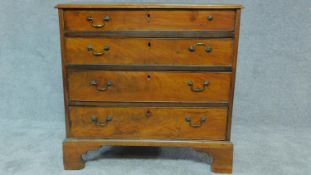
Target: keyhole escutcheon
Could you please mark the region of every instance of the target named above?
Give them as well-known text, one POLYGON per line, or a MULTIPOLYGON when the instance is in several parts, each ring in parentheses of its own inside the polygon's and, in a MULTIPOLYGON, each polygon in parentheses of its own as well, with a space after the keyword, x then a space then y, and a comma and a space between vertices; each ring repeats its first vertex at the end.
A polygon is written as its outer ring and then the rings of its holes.
POLYGON ((150 13, 147 13, 146 15, 147 21, 149 24, 151 20, 151 16, 150 13))
POLYGON ((151 80, 151 75, 148 74, 147 76, 147 80, 151 80))

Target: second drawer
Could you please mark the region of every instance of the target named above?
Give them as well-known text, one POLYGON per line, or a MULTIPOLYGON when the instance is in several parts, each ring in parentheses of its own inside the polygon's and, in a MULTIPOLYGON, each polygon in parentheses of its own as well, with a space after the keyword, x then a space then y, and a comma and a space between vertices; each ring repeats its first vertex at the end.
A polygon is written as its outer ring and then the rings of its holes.
POLYGON ((227 102, 230 95, 231 72, 225 72, 220 73, 214 72, 166 72, 130 71, 71 71, 68 76, 69 94, 69 99, 76 101, 121 101, 154 102, 227 102))
POLYGON ((66 64, 126 64, 130 65, 137 64, 175 65, 190 65, 213 66, 232 66, 232 56, 233 44, 232 39, 159 39, 137 38, 128 38, 130 39, 116 38, 66 38, 65 43, 66 57, 65 55, 66 64))
POLYGON ((151 139, 158 138, 200 139, 224 140, 226 131, 227 121, 227 108, 195 108, 185 107, 181 108, 173 107, 138 107, 124 108, 100 107, 70 107, 70 117, 71 123, 70 136, 78 138, 149 138, 151 139))

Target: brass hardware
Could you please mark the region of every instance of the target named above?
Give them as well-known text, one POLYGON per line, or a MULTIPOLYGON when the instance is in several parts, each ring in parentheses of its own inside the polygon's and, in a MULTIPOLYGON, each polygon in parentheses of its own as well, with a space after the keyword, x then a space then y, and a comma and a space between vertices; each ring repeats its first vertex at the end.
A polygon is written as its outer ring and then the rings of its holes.
POLYGON ((192 91, 195 92, 203 92, 209 84, 209 82, 208 81, 204 81, 203 83, 203 87, 201 88, 195 88, 193 84, 192 80, 190 80, 187 82, 188 86, 190 86, 192 91))
POLYGON ((112 84, 112 80, 108 80, 105 86, 99 87, 98 86, 97 81, 95 80, 91 80, 90 83, 92 86, 95 86, 97 91, 105 91, 110 87, 111 87, 113 83, 112 84))
POLYGON ((207 17, 208 21, 212 21, 213 19, 213 15, 212 17, 211 15, 207 17))
POLYGON ((145 113, 146 118, 147 117, 151 117, 152 116, 152 112, 149 110, 148 109, 145 113))
POLYGON ((208 53, 212 52, 213 49, 206 44, 204 43, 197 43, 193 45, 188 48, 189 51, 191 52, 195 52, 196 48, 196 46, 204 46, 205 47, 205 51, 208 53))
POLYGON ((104 23, 102 24, 94 24, 94 20, 92 16, 88 16, 86 20, 89 21, 90 25, 95 28, 102 28, 107 24, 104 22, 107 22, 111 20, 112 19, 108 16, 104 16, 103 19, 104 23))
POLYGON ((110 16, 104 16, 103 20, 107 22, 111 20, 110 16))
POLYGON ((96 56, 100 56, 106 54, 110 49, 110 47, 108 45, 104 46, 103 51, 102 52, 96 51, 94 50, 92 45, 88 45, 87 47, 87 51, 92 53, 92 55, 96 56))
POLYGON ((206 46, 205 51, 209 53, 212 52, 212 48, 211 47, 207 47, 206 46))
POLYGON ((111 122, 112 120, 112 116, 110 115, 107 116, 104 122, 99 122, 96 116, 94 114, 91 118, 91 121, 97 126, 103 127, 107 126, 108 122, 111 122))
POLYGON ((190 116, 186 116, 185 119, 186 122, 188 122, 190 127, 197 128, 201 127, 204 122, 206 121, 206 117, 204 116, 203 115, 200 119, 200 123, 198 124, 194 124, 193 125, 192 120, 190 116))

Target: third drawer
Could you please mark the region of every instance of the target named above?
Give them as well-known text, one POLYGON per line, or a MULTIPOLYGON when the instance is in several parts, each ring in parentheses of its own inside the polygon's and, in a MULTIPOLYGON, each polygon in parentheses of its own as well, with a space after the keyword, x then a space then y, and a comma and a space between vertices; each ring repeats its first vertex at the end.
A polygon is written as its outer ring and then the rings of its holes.
POLYGON ((231 72, 185 72, 163 71, 116 71, 94 70, 78 70, 69 72, 68 79, 69 99, 75 101, 123 101, 130 102, 134 101, 139 102, 228 102, 230 95, 231 72))

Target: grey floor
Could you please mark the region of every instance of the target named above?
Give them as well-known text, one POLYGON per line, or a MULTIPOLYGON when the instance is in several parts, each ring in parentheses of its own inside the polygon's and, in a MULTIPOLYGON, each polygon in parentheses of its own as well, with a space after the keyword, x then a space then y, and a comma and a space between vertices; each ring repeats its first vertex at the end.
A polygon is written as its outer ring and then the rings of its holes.
MULTIPOLYGON (((53 7, 60 2, 75 2, 68 0, 47 1, 37 0, 17 0, 13 1, 0 1, 0 141, 0 175, 46 175, 69 174, 134 175, 169 175, 210 174, 209 159, 206 155, 194 152, 190 149, 156 148, 116 148, 110 149, 102 155, 95 153, 89 154, 98 160, 88 162, 86 168, 80 171, 64 171, 62 163, 62 142, 65 136, 63 102, 58 25, 57 12, 53 7)), ((245 7, 242 13, 241 30, 232 133, 232 140, 235 145, 234 160, 234 174, 261 175, 308 175, 311 171, 311 29, 311 0, 276 0, 272 1, 254 0, 208 0, 179 1, 161 0, 148 2, 173 3, 242 3, 245 7)), ((98 0, 89 0, 86 2, 98 2, 98 0)), ((125 1, 129 2, 145 2, 143 1, 125 1)))

